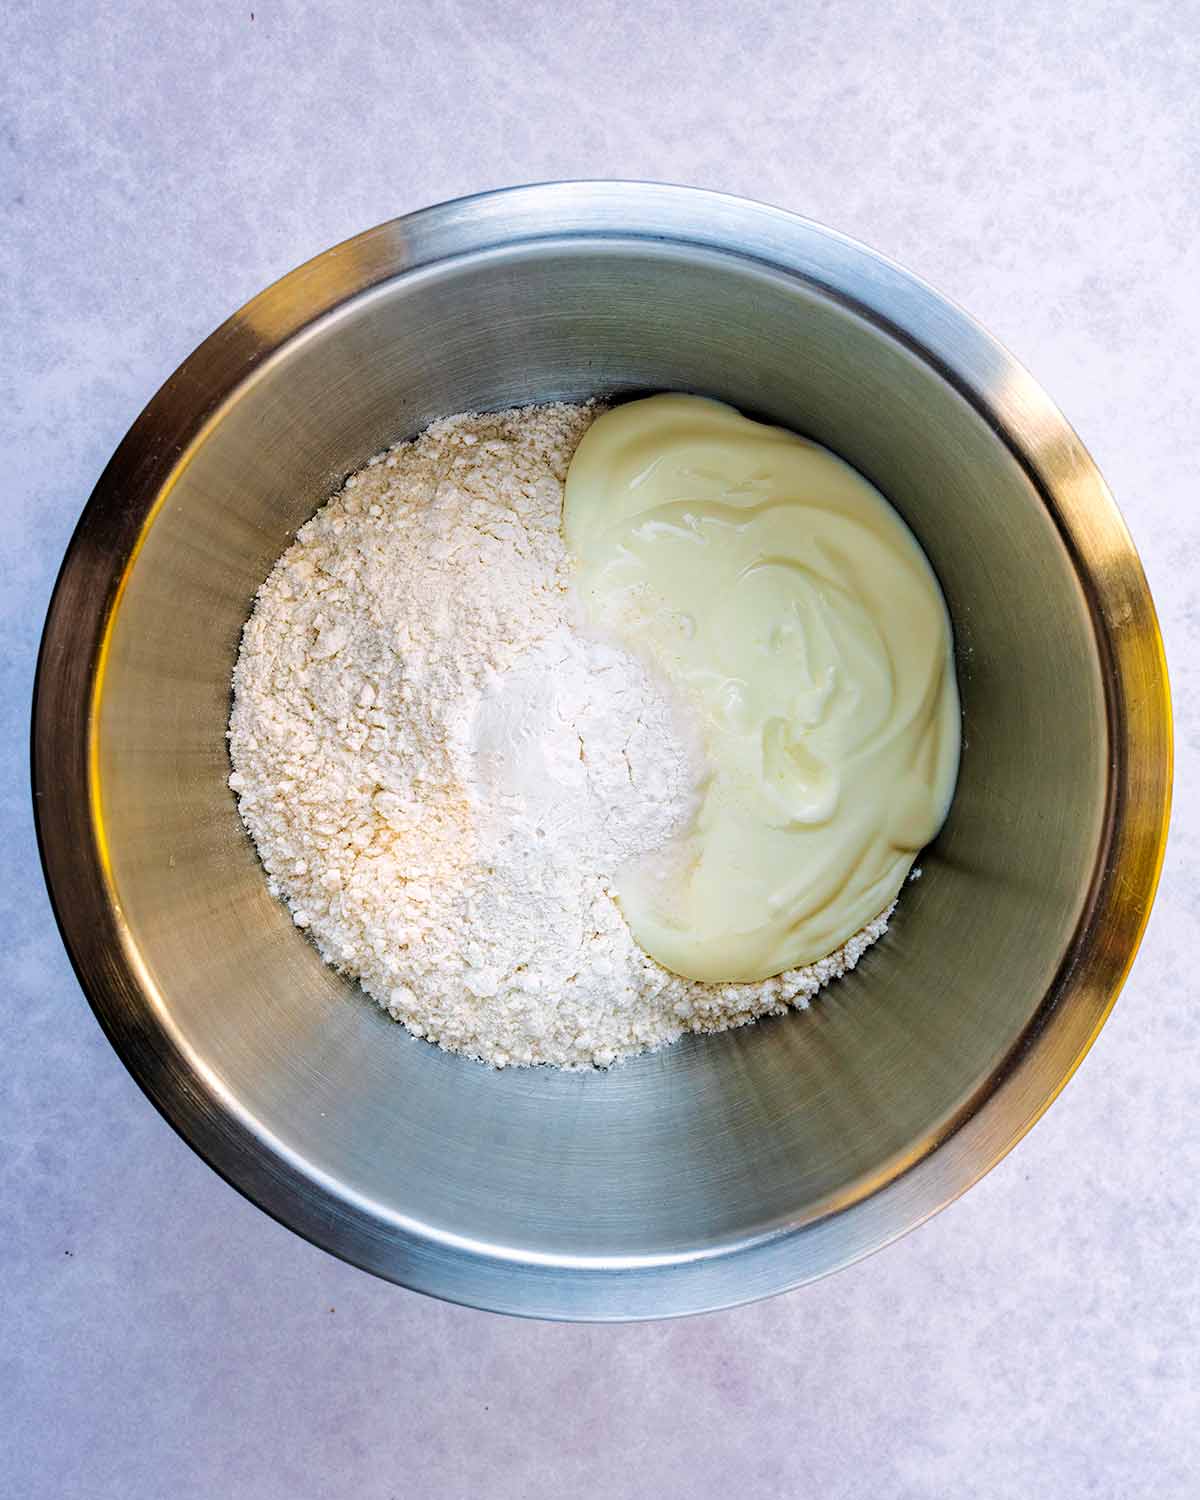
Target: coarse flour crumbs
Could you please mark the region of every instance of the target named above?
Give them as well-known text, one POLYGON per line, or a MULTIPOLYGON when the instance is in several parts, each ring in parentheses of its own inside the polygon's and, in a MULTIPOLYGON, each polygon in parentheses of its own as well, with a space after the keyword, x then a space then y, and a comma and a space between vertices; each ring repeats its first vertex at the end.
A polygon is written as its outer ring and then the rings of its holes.
POLYGON ((366 466, 300 531, 259 592, 235 668, 230 781, 271 883, 330 964, 356 977, 377 1002, 418 1036, 495 1064, 602 1065, 693 1031, 717 1031, 808 1001, 823 984, 846 971, 887 927, 885 912, 828 959, 759 983, 716 986, 686 980, 662 968, 638 948, 609 889, 614 870, 631 859, 655 860, 670 877, 671 841, 693 818, 705 768, 684 712, 635 656, 577 630, 571 597, 571 562, 559 533, 563 485, 571 455, 597 408, 558 404, 444 419, 366 466))

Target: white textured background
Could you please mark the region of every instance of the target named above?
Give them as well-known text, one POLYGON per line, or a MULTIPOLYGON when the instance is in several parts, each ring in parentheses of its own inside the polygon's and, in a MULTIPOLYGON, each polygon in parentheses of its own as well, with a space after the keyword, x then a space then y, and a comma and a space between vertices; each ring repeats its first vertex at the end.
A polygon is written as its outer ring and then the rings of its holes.
POLYGON ((0 1495, 18 1500, 254 1500, 689 1496, 842 1500, 1193 1499, 1200 1491, 1196 942, 1200 934, 1200 519, 1197 508, 1200 305, 1200 11, 1194 3, 747 3, 337 3, 5 0, 0 21, 0 1082, 0 1495), (379 220, 449 196, 517 181, 587 175, 673 179, 760 197, 824 220, 900 259, 966 306, 1026 362, 1067 411, 1113 485, 1144 556, 1167 636, 1178 722, 1177 808, 1164 882, 1142 954, 1123 999, 1073 1084, 1024 1144, 964 1200, 887 1253, 821 1284, 767 1304, 681 1323, 603 1328, 521 1323, 441 1305, 373 1281, 292 1237, 223 1185, 163 1124, 123 1071, 88 1012, 54 932, 33 849, 25 766, 28 703, 35 643, 57 562, 93 481, 134 415, 178 361, 232 309, 302 259, 379 220))

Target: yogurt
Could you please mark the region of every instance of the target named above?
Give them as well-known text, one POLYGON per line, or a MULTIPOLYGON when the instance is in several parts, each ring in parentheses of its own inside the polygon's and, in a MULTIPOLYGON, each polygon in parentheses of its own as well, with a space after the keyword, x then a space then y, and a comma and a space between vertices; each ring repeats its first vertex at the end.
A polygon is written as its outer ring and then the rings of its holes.
POLYGON ((814 961, 835 950, 894 901, 919 850, 939 832, 953 796, 960 748, 960 715, 948 612, 933 570, 901 516, 865 478, 824 448, 784 430, 751 421, 726 405, 693 396, 663 394, 602 413, 583 437, 568 471, 564 505, 564 539, 579 561, 578 592, 587 624, 640 654, 687 701, 700 726, 710 773, 694 821, 663 853, 622 867, 615 890, 636 940, 648 954, 681 976, 712 982, 753 982, 814 961))

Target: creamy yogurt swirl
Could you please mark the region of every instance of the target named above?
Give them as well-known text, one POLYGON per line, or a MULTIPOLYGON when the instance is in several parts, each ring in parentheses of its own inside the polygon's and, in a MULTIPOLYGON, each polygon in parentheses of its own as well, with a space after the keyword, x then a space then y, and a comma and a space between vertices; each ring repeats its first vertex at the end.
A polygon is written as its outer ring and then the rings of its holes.
POLYGON ((669 394, 629 403, 602 414, 584 436, 567 473, 564 537, 579 561, 577 585, 586 621, 641 654, 689 702, 700 723, 710 774, 696 818, 664 851, 621 868, 617 896, 638 943, 657 961, 685 977, 712 982, 754 982, 833 952, 894 900, 918 852, 939 831, 953 795, 959 757, 960 721, 948 612, 932 568, 900 515, 866 479, 821 446, 702 398, 669 394))

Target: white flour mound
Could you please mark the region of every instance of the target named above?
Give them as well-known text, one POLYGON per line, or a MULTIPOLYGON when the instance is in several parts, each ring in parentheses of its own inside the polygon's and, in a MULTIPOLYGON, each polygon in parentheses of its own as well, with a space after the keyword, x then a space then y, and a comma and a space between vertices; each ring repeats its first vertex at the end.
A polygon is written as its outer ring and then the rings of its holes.
POLYGON ((755 984, 712 986, 674 976, 639 949, 610 891, 611 876, 628 859, 669 859, 671 839, 688 825, 703 787, 703 758, 680 708, 633 655, 575 630, 570 595, 571 564, 559 531, 565 469, 597 408, 562 404, 448 418, 368 464, 300 531, 259 592, 234 673, 230 783, 271 882, 328 962, 352 976, 415 1035, 495 1064, 607 1065, 624 1055, 670 1042, 686 1030, 715 1032, 807 1001, 886 931, 888 911, 820 963, 755 984))

